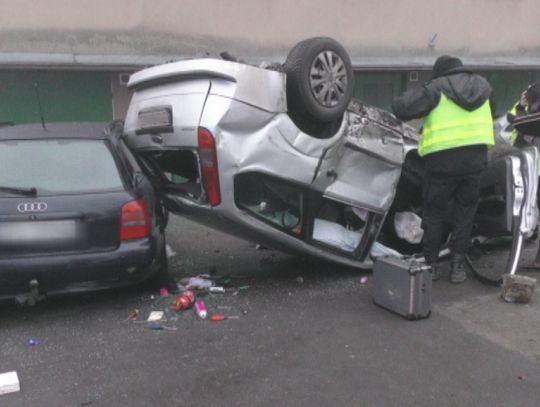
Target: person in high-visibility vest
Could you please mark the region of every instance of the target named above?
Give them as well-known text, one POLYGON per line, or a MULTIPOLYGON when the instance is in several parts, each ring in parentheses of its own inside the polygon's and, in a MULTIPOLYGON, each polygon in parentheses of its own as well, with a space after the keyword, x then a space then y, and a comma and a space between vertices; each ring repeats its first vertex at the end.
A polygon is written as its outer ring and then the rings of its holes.
MULTIPOLYGON (((526 90, 522 92, 520 99, 507 114, 508 123, 513 123, 515 118, 524 115, 540 112, 540 83, 536 83, 529 86, 526 90)), ((533 144, 538 144, 534 137, 521 134, 514 128, 512 131, 512 141, 515 146, 519 148, 525 146, 533 144)))
POLYGON ((454 202, 452 217, 452 237, 450 241, 451 259, 451 269, 449 278, 452 283, 460 283, 466 280, 465 259, 470 243, 474 216, 478 205, 480 176, 487 165, 487 151, 489 146, 494 144, 493 121, 490 100, 492 88, 486 79, 465 69, 459 58, 445 55, 438 58, 433 67, 433 79, 419 87, 407 91, 393 100, 393 112, 401 120, 424 118, 423 127, 418 150, 419 155, 424 158, 425 172, 423 187, 423 197, 424 205, 422 218, 424 255, 427 263, 432 267, 432 276, 435 281, 439 276, 440 270, 437 263, 450 202, 454 202))

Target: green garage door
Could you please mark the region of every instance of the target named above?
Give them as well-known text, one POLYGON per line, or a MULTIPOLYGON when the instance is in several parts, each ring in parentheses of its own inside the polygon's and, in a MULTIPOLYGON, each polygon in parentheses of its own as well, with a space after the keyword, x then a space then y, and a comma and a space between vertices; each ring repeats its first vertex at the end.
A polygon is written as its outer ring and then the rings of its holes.
POLYGON ((516 102, 518 101, 521 94, 528 86, 530 84, 534 82, 534 71, 487 71, 489 72, 481 72, 491 84, 493 88, 493 94, 495 102, 496 116, 502 115, 511 109, 516 102))
POLYGON ((401 94, 402 90, 402 75, 398 72, 355 72, 355 84, 354 97, 374 106, 391 111, 392 102, 393 98, 401 94))
POLYGON ((97 72, 49 71, 0 71, 0 122, 29 123, 40 122, 39 110, 36 89, 38 90, 44 117, 46 122, 87 121, 108 121, 112 119, 112 103, 110 74, 97 72))

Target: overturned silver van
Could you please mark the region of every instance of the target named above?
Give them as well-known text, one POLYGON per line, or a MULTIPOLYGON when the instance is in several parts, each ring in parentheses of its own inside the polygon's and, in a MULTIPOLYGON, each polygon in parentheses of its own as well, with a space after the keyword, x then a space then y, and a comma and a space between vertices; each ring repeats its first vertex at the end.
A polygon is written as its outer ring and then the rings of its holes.
MULTIPOLYGON (((135 152, 169 210, 225 232, 276 248, 359 268, 371 268, 374 255, 416 253, 421 251, 421 199, 422 161, 417 153, 418 132, 389 113, 351 98, 354 78, 348 56, 341 46, 328 38, 316 38, 301 42, 292 50, 284 65, 255 66, 231 60, 207 59, 186 60, 148 68, 132 75, 128 85, 134 91, 125 122, 125 135, 131 149, 135 152)), ((521 151, 511 150, 499 155, 495 153, 482 183, 482 199, 479 206, 475 234, 484 236, 513 235, 520 241, 536 227, 536 175, 537 149, 531 148, 521 151)), ((522 243, 512 250, 509 268, 515 267, 522 243)))

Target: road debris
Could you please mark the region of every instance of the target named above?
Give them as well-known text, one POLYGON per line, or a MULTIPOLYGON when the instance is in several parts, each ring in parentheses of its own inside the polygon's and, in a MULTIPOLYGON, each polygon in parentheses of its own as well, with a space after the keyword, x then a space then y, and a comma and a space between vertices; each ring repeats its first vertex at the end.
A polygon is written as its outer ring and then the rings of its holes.
POLYGON ((146 325, 147 328, 153 330, 163 330, 174 331, 178 330, 178 328, 169 326, 165 326, 160 324, 156 322, 151 322, 146 325))
POLYGON ((222 321, 227 319, 228 318, 223 315, 215 314, 217 315, 213 315, 210 319, 213 321, 217 322, 222 321))
POLYGON ((139 315, 139 311, 140 310, 136 309, 135 310, 128 313, 126 320, 127 321, 135 320, 138 316, 139 315))
POLYGON ((166 254, 167 258, 171 258, 177 255, 176 254, 176 253, 168 243, 166 246, 166 254))
POLYGON ((33 347, 39 345, 39 343, 40 343, 38 339, 34 337, 30 337, 27 342, 28 345, 33 347))
POLYGON ((304 282, 304 278, 302 276, 298 276, 296 279, 296 282, 299 284, 303 284, 304 282))
POLYGON ((217 293, 221 294, 225 293, 225 291, 224 287, 219 287, 213 286, 215 287, 209 287, 209 289, 208 289, 210 293, 217 293))
POLYGON ((368 284, 369 280, 368 276, 362 276, 360 279, 360 283, 361 285, 365 285, 368 284))
POLYGON ((175 302, 171 307, 176 311, 179 311, 189 309, 193 304, 195 300, 195 294, 191 291, 185 291, 185 292, 178 296, 175 302))
POLYGON ((526 304, 530 302, 536 284, 536 280, 537 279, 521 275, 513 274, 508 274, 503 276, 503 280, 501 296, 504 301, 512 303, 521 303, 526 304))
POLYGON ((151 311, 149 315, 147 321, 150 322, 154 322, 162 320, 164 316, 164 312, 162 311, 151 311))
POLYGON ((200 290, 209 288, 215 285, 214 281, 211 280, 209 276, 205 275, 200 276, 192 277, 186 279, 182 279, 178 285, 178 289, 185 289, 189 290, 198 289, 200 290))
POLYGON ((0 395, 16 392, 20 391, 20 385, 18 377, 17 372, 14 371, 0 374, 0 395))
POLYGON ((207 316, 207 312, 205 304, 202 300, 197 300, 194 307, 195 313, 199 319, 205 319, 207 316))
POLYGON ((160 288, 160 296, 163 297, 167 297, 171 294, 169 294, 169 290, 166 288, 160 288))

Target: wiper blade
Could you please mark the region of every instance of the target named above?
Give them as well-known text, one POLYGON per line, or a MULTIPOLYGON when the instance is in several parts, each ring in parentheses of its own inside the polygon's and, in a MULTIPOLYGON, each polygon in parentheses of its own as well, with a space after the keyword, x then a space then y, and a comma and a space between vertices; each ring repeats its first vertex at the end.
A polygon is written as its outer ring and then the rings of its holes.
POLYGON ((37 196, 37 191, 36 187, 26 188, 6 187, 0 186, 0 192, 4 192, 13 194, 29 196, 37 196))

